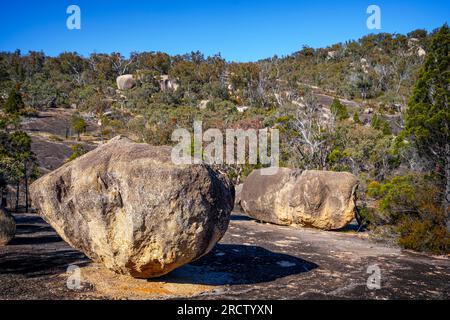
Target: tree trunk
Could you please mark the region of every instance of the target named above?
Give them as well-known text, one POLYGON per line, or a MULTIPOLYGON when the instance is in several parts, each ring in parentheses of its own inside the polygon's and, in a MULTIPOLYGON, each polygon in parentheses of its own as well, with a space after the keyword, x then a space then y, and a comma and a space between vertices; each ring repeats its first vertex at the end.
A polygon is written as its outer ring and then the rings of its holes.
POLYGON ((25 212, 28 212, 29 206, 29 198, 28 181, 27 164, 27 160, 25 160, 24 165, 24 170, 25 188, 25 212))
POLYGON ((7 197, 8 193, 7 191, 7 187, 3 187, 5 188, 2 188, 1 193, 1 206, 2 208, 6 208, 7 206, 7 197))
POLYGON ((16 196, 15 211, 18 212, 19 207, 19 203, 20 187, 20 182, 18 182, 17 185, 16 196))
POLYGON ((450 144, 446 144, 446 151, 445 172, 446 186, 444 204, 444 209, 447 215, 447 228, 450 233, 450 144))

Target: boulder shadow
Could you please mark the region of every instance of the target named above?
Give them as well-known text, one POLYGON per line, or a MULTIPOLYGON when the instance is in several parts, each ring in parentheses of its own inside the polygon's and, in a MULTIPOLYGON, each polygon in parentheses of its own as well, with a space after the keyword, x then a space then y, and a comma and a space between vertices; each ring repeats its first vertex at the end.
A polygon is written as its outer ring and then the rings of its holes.
POLYGON ((162 281, 170 283, 200 284, 207 285, 231 285, 254 284, 269 282, 285 277, 308 272, 318 267, 315 263, 285 254, 273 252, 261 247, 255 246, 236 245, 226 244, 218 244, 213 251, 206 256, 197 261, 177 269, 170 274, 157 279, 149 280, 158 282, 162 281))
POLYGON ((54 232, 54 231, 50 226, 44 225, 33 225, 21 224, 16 226, 16 232, 18 235, 27 234, 32 234, 36 233, 45 232, 49 233, 50 232, 54 232))
POLYGON ((40 251, 30 252, 19 252, 0 254, 0 274, 18 274, 28 278, 38 277, 48 275, 57 275, 66 272, 69 265, 76 265, 79 267, 85 266, 91 262, 81 253, 74 250, 54 250, 56 251, 44 252, 40 251))
POLYGON ((231 221, 252 221, 255 220, 248 216, 243 213, 238 213, 236 212, 232 214, 230 218, 231 221))
POLYGON ((36 214, 32 214, 28 213, 24 214, 20 213, 14 213, 13 215, 18 227, 19 228, 24 229, 28 227, 28 228, 34 226, 42 226, 47 227, 53 230, 41 217, 36 214))
POLYGON ((17 236, 11 240, 9 244, 7 245, 14 246, 33 245, 46 244, 62 242, 63 241, 59 236, 53 235, 42 235, 44 236, 27 237, 21 236, 17 236))
POLYGON ((17 231, 16 235, 5 248, 5 250, 0 251, 0 274, 15 274, 30 278, 48 275, 56 275, 66 272, 68 266, 74 264, 80 267, 87 265, 91 262, 84 254, 69 247, 41 217, 27 214, 14 214, 17 225, 17 231))
POLYGON ((52 227, 45 222, 42 218, 38 216, 15 214, 14 217, 16 221, 16 234, 14 238, 10 241, 9 245, 12 246, 37 245, 42 245, 63 242, 63 240, 57 235, 52 227))

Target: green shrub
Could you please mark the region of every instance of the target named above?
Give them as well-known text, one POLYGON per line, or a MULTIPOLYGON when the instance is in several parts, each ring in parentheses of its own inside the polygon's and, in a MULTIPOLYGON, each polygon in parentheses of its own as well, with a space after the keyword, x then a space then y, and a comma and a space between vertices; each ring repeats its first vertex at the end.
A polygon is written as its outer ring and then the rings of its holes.
POLYGON ((60 137, 56 135, 50 135, 48 138, 49 141, 57 142, 61 142, 65 140, 60 137))
POLYGON ((72 155, 68 158, 67 162, 68 162, 72 161, 81 156, 85 154, 87 152, 81 144, 75 144, 71 146, 72 151, 72 155))
POLYGON ((417 219, 405 219, 398 228, 400 235, 399 244, 406 249, 429 252, 436 254, 448 254, 450 251, 450 235, 445 225, 437 224, 431 220, 426 220, 422 221, 416 218, 417 219))
POLYGON ((87 127, 87 123, 86 122, 82 117, 78 115, 74 115, 72 118, 72 123, 71 123, 73 131, 77 134, 78 138, 78 140, 80 140, 80 136, 81 134, 86 132, 87 127))
POLYGON ((330 108, 333 115, 335 115, 336 119, 340 121, 344 120, 349 118, 349 113, 348 115, 347 107, 341 103, 339 99, 335 98, 330 108))
MULTIPOLYGON (((417 209, 419 205, 418 200, 416 197, 417 188, 411 176, 397 176, 381 186, 378 191, 381 198, 379 202, 379 207, 381 211, 387 214, 387 216, 392 223, 397 223, 402 216, 409 214, 413 215, 417 213, 417 209)), ((376 194, 376 190, 372 189, 372 192, 376 194)))
POLYGON ((20 91, 20 85, 15 85, 12 89, 6 101, 3 106, 5 113, 13 115, 15 114, 19 114, 25 107, 20 91))
POLYGON ((375 198, 379 198, 381 195, 381 187, 382 185, 377 181, 373 181, 369 183, 367 187, 367 195, 370 197, 375 198))
POLYGON ((366 206, 362 206, 358 208, 359 219, 360 217, 361 221, 365 227, 369 227, 377 224, 377 218, 375 210, 366 206))
POLYGON ((342 156, 342 153, 340 149, 336 148, 328 155, 328 162, 332 165, 337 163, 341 160, 342 156))
POLYGON ((377 200, 378 213, 382 224, 395 225, 399 234, 398 243, 405 248, 414 250, 445 254, 449 252, 450 244, 450 234, 446 227, 446 214, 441 201, 441 188, 437 182, 429 176, 411 175, 405 176, 397 176, 388 181, 383 184, 375 181, 371 182, 368 186, 366 195, 377 200))
POLYGON ((371 126, 375 129, 382 131, 384 135, 391 135, 392 133, 389 123, 379 115, 374 115, 371 122, 371 126))
POLYGON ((20 111, 20 115, 30 118, 37 117, 39 114, 38 110, 37 110, 33 108, 27 107, 20 111))
POLYGON ((359 116, 359 113, 355 111, 353 115, 353 120, 356 124, 360 124, 362 123, 359 116))

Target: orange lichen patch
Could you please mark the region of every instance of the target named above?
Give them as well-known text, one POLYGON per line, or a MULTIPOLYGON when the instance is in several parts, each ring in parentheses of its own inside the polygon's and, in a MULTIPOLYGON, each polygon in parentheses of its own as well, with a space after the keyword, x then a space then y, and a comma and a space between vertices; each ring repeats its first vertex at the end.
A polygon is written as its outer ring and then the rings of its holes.
POLYGON ((160 281, 157 279, 144 280, 146 279, 137 279, 127 276, 117 274, 97 264, 91 264, 81 269, 81 284, 83 287, 87 285, 93 287, 93 291, 84 293, 87 298, 128 299, 162 299, 182 297, 190 297, 212 290, 216 287, 210 285, 183 283, 171 283, 160 281))

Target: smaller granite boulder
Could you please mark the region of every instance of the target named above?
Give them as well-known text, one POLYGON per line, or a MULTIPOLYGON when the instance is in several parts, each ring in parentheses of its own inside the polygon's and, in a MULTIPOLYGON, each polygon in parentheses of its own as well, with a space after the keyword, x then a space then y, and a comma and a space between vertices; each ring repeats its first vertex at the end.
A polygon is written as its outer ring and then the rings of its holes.
POLYGON ((8 212, 3 209, 0 209, 0 246, 3 246, 9 243, 13 238, 15 234, 16 230, 16 224, 14 219, 8 212))
POLYGON ((318 171, 297 171, 281 167, 275 175, 263 175, 260 170, 256 170, 249 175, 240 194, 241 205, 245 213, 254 218, 263 221, 281 225, 294 225, 318 228, 324 230, 336 230, 344 227, 352 221, 355 217, 357 178, 349 173, 318 171))

